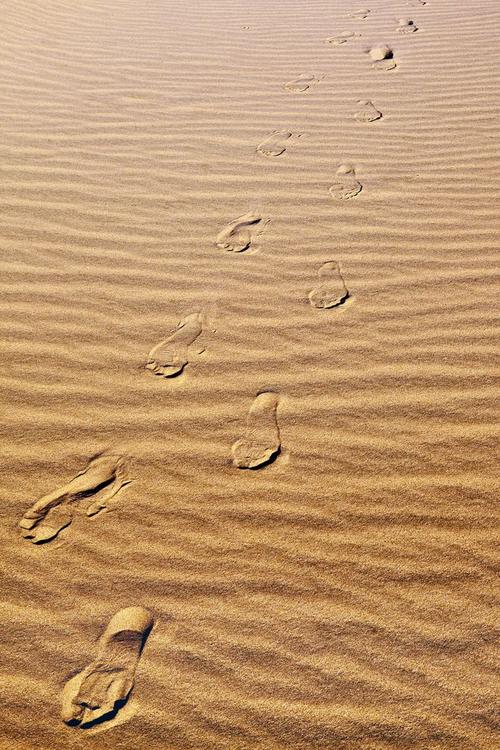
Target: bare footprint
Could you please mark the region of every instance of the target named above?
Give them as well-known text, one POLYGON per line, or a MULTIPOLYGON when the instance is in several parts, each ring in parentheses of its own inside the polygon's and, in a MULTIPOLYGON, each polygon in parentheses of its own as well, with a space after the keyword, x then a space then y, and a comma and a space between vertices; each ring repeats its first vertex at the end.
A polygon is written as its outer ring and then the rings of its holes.
POLYGON ((419 28, 415 25, 413 20, 406 18, 402 18, 398 20, 397 32, 407 34, 416 32, 419 28))
POLYGON ((340 305, 348 298, 349 294, 340 271, 339 264, 335 261, 327 261, 318 270, 319 285, 312 290, 309 295, 309 300, 312 306, 321 309, 328 309, 340 305))
POLYGON ((180 321, 174 333, 168 338, 157 345, 149 352, 146 368, 158 376, 169 378, 180 374, 188 363, 188 353, 189 347, 198 337, 202 331, 202 316, 200 312, 190 314, 180 321))
POLYGON ((78 506, 84 506, 87 517, 95 515, 107 507, 108 502, 128 481, 126 477, 125 464, 121 455, 101 454, 92 459, 85 470, 76 475, 69 483, 38 500, 24 515, 19 524, 24 538, 29 539, 35 544, 47 542, 55 538, 59 532, 70 524, 78 506))
POLYGON ((280 450, 280 437, 276 414, 279 400, 278 394, 272 392, 261 392, 255 399, 248 414, 246 435, 232 445, 233 464, 240 468, 255 469, 267 465, 276 458, 280 450))
POLYGON ((348 31, 344 31, 332 37, 327 38, 325 41, 333 46, 339 46, 344 44, 351 40, 360 36, 360 35, 354 32, 348 31))
POLYGON ((301 74, 296 78, 282 85, 288 91, 294 93, 302 93, 308 90, 312 86, 318 84, 322 78, 313 75, 305 74, 301 74))
POLYGON ((154 622, 152 614, 144 607, 128 607, 117 612, 112 618, 100 639, 95 660, 85 669, 67 682, 63 690, 61 716, 64 722, 82 728, 88 728, 98 723, 114 718, 119 710, 126 702, 133 687, 136 668, 143 648, 154 622))
POLYGON ((281 155, 286 151, 287 144, 286 142, 294 135, 289 131, 283 130, 281 131, 275 131, 264 140, 257 148, 257 152, 267 157, 275 157, 281 155))
POLYGON ((407 0, 407 5, 413 7, 421 7, 427 5, 427 4, 426 0, 407 0))
POLYGON ((372 61, 372 67, 376 69, 387 71, 397 67, 394 57, 393 51, 387 44, 380 44, 368 50, 369 55, 372 61))
POLYGON ((228 251, 240 253, 250 248, 261 234, 268 222, 259 213, 249 212, 248 213, 236 219, 228 224, 219 234, 216 239, 216 243, 217 247, 228 251))
POLYGON ((371 11, 368 9, 359 9, 349 13, 349 17, 350 17, 356 20, 364 20, 367 18, 371 11))
POLYGON ((330 194, 335 198, 344 200, 349 199, 357 195, 362 190, 362 186, 355 176, 355 169, 351 165, 345 164, 341 164, 336 171, 336 180, 329 189, 330 194))
POLYGON ((357 121, 362 122, 372 122, 382 118, 382 113, 376 109, 376 108, 370 100, 359 100, 358 104, 361 105, 359 110, 355 113, 354 117, 357 121))

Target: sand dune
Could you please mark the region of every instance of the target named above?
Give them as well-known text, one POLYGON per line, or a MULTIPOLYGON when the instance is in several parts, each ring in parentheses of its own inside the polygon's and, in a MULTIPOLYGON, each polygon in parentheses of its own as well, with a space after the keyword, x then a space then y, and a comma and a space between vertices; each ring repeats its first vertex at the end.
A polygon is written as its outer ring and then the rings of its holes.
POLYGON ((497 469, 495 465, 498 206, 498 3, 487 0, 466 4, 443 0, 374 0, 367 9, 341 0, 268 3, 105 0, 6 0, 2 4, 0 105, 1 465, 3 596, 2 700, 0 707, 0 749, 268 750, 488 750, 498 747, 496 684, 497 469), (65 721, 68 695, 74 711, 99 711, 118 700, 103 721, 65 721))

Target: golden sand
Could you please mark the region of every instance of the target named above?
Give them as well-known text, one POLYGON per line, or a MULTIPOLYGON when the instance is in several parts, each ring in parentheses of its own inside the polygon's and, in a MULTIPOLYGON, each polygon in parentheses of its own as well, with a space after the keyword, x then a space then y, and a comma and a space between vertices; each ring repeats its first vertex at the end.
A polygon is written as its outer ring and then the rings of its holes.
POLYGON ((0 750, 491 750, 497 747, 495 712, 495 418, 496 247, 498 242, 500 9, 496 0, 373 0, 368 9, 340 0, 255 0, 1 0, 0 63, 1 476, 3 591, 0 750))

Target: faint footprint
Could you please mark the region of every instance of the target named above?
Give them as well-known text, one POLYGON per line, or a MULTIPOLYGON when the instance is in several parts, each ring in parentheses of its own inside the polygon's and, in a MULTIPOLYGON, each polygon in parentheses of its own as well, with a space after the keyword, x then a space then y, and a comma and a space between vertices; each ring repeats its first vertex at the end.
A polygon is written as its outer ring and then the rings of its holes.
POLYGON ((397 31, 404 34, 412 33, 417 31, 419 29, 415 25, 413 20, 406 18, 402 18, 398 20, 398 24, 397 31))
POLYGON ((232 446, 233 463, 236 467, 253 469, 265 466, 276 458, 280 450, 280 437, 276 414, 279 398, 275 392, 261 392, 255 399, 248 414, 246 436, 240 439, 232 446))
POLYGON ((87 668, 69 680, 63 688, 61 717, 65 723, 82 728, 87 728, 115 717, 120 708, 126 703, 133 687, 136 668, 143 648, 154 622, 152 614, 144 607, 129 607, 119 611, 113 616, 99 641, 96 657, 87 668))
POLYGON ((188 348, 198 337, 202 331, 202 315, 198 312, 190 314, 180 321, 175 331, 171 336, 154 347, 150 352, 145 367, 156 375, 168 378, 180 374, 188 363, 188 348))
POLYGON ((361 122, 372 122, 382 118, 382 113, 378 111, 370 100, 360 100, 358 102, 361 106, 358 112, 355 113, 354 118, 361 122))
POLYGON ((335 261, 327 261, 318 270, 319 285, 312 290, 309 295, 309 299, 312 306, 321 309, 328 309, 340 305, 348 298, 349 294, 340 271, 339 264, 335 261))
POLYGON ((322 78, 312 75, 304 74, 300 74, 297 78, 290 81, 282 85, 288 91, 294 93, 302 93, 308 90, 312 86, 318 84, 322 78))
POLYGON ((355 169, 351 165, 345 164, 341 164, 336 171, 336 180, 329 189, 329 191, 332 197, 344 200, 354 197, 362 190, 362 186, 355 176, 355 169))
POLYGON ((345 31, 338 34, 332 37, 327 38, 326 42, 334 46, 339 46, 346 43, 351 40, 360 36, 360 35, 354 32, 349 31, 345 31))
POLYGON ((24 538, 29 539, 35 544, 49 541, 55 538, 59 532, 70 524, 78 506, 85 505, 85 500, 90 500, 85 511, 87 516, 95 515, 107 507, 107 503, 127 482, 124 460, 120 455, 102 454, 92 459, 85 470, 81 472, 67 484, 38 500, 24 515, 19 524, 24 538))
POLYGON ((349 13, 349 16, 354 19, 359 20, 363 20, 367 18, 371 11, 368 9, 359 9, 349 13))
POLYGON ((372 63, 372 67, 381 70, 390 70, 396 67, 396 62, 394 58, 393 51, 387 44, 380 44, 368 50, 372 63))
POLYGON ((256 149, 258 153, 268 157, 275 157, 285 153, 287 145, 286 141, 291 138, 293 134, 289 131, 284 130, 282 131, 275 131, 262 142, 256 149))
POLYGON ((216 239, 216 243, 217 247, 233 252, 242 252, 250 248, 261 234, 268 222, 259 213, 249 212, 248 213, 236 219, 228 224, 219 234, 216 239))
POLYGON ((413 7, 419 7, 427 5, 427 4, 426 0, 407 0, 407 5, 413 7))

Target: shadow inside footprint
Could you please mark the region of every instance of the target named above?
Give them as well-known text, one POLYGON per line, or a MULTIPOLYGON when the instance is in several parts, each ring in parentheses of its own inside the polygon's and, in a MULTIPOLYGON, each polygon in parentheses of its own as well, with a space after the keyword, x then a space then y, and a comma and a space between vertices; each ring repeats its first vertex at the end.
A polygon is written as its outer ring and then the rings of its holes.
POLYGON ((247 250, 252 246, 255 250, 255 241, 262 233, 268 222, 259 213, 249 212, 248 213, 236 219, 228 224, 219 234, 216 239, 216 246, 231 252, 240 253, 247 250))
POLYGON ((179 375, 188 363, 188 355, 189 347, 198 337, 202 331, 202 315, 197 312, 189 315, 180 321, 175 331, 171 336, 154 347, 149 353, 145 367, 158 377, 170 378, 179 375))
POLYGON ((280 397, 275 393, 270 391, 258 394, 250 409, 247 420, 247 427, 245 436, 234 443, 232 447, 233 465, 239 468, 246 469, 258 469, 268 465, 274 461, 279 454, 281 446, 279 430, 277 422, 277 409, 280 397))
POLYGON ((364 20, 367 18, 371 11, 368 9, 357 9, 359 10, 351 11, 349 14, 350 17, 356 20, 364 20))
POLYGON ((415 33, 419 28, 415 25, 413 20, 407 18, 403 18, 398 20, 397 32, 404 34, 415 33))
POLYGON ((342 200, 346 200, 356 196, 362 191, 362 184, 356 179, 354 166, 346 164, 341 164, 336 171, 336 179, 329 189, 330 195, 334 198, 342 200))
POLYGON ((318 271, 319 284, 310 292, 309 297, 310 304, 314 307, 320 309, 328 309, 343 304, 349 296, 349 294, 340 271, 339 264, 335 261, 327 261, 322 265, 318 271))
POLYGON ((372 61, 372 67, 375 69, 386 71, 396 68, 397 66, 392 49, 387 44, 380 44, 368 50, 368 53, 372 61))
POLYGON ((109 454, 100 454, 92 459, 85 470, 76 475, 70 482, 34 503, 19 522, 23 537, 30 540, 36 545, 51 541, 65 528, 70 524, 77 509, 89 500, 85 510, 87 516, 94 516, 106 508, 108 502, 128 481, 126 477, 125 464, 121 456, 109 454))
POLYGON ((264 140, 256 149, 258 153, 267 157, 278 157, 286 151, 287 144, 286 142, 292 137, 292 133, 289 131, 284 130, 280 131, 275 131, 264 140))
POLYGON ((68 725, 88 729, 100 723, 111 720, 127 702, 134 684, 135 672, 145 643, 154 623, 152 614, 143 607, 128 607, 117 612, 110 621, 99 641, 96 659, 85 669, 67 682, 63 691, 61 717, 68 725))

